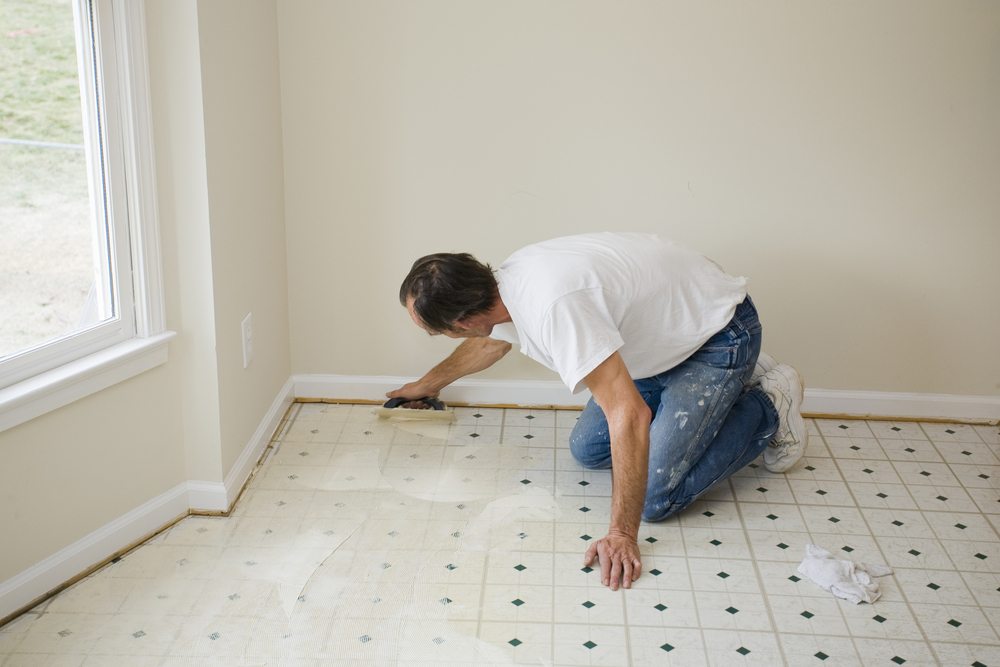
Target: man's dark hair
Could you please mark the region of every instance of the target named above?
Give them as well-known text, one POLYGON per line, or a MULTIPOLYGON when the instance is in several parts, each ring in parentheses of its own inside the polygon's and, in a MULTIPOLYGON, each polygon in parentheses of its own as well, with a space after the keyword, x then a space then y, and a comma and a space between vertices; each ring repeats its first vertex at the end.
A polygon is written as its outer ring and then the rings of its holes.
POLYGON ((406 305, 407 299, 412 297, 416 314, 429 329, 436 332, 452 331, 456 322, 464 318, 489 311, 497 297, 497 283, 490 265, 481 263, 469 254, 436 253, 422 257, 416 261, 400 287, 399 298, 401 304, 406 305))

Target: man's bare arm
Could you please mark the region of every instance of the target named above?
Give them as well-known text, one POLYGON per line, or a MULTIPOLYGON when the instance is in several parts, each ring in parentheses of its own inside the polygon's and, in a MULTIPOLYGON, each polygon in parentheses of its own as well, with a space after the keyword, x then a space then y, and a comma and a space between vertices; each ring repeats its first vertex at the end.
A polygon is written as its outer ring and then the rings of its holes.
POLYGON ((602 583, 615 591, 621 585, 628 589, 641 572, 641 563, 637 541, 646 490, 651 412, 639 394, 620 355, 616 352, 586 377, 584 381, 603 410, 609 426, 612 458, 612 487, 611 522, 606 536, 590 545, 585 556, 585 564, 590 565, 596 556, 600 562, 602 583))
POLYGON ((486 337, 466 338, 447 358, 434 367, 418 380, 386 394, 389 398, 402 397, 414 399, 430 396, 435 396, 445 387, 460 378, 486 369, 501 359, 512 348, 510 343, 486 337))

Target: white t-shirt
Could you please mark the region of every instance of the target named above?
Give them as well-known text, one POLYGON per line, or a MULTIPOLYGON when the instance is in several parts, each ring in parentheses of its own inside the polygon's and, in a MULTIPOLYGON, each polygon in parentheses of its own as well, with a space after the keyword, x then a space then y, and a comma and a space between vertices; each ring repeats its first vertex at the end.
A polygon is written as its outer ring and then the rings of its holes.
POLYGON ((700 254, 650 234, 604 232, 563 237, 531 245, 515 252, 496 271, 500 296, 513 321, 495 326, 490 337, 519 345, 522 353, 556 372, 574 394, 583 389, 582 379, 618 350, 633 380, 653 376, 680 364, 730 321, 736 308, 746 297, 746 279, 725 274, 718 265, 700 254))

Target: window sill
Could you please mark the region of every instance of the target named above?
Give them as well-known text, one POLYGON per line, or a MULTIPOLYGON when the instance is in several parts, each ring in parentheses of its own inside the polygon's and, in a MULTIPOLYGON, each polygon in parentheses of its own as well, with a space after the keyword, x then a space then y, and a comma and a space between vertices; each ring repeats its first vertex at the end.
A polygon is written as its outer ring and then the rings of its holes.
POLYGON ((167 362, 167 343, 177 334, 169 331, 147 338, 135 338, 0 390, 0 433, 11 428, 128 379, 167 362))

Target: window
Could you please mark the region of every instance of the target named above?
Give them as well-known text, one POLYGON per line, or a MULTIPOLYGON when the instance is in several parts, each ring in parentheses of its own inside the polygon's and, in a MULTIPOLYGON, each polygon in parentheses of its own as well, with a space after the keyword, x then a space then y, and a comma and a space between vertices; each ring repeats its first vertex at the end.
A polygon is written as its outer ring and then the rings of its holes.
POLYGON ((0 86, 0 430, 165 361, 165 333, 159 270, 142 2, 135 0, 5 0, 0 7, 0 67, 5 73, 0 86))

